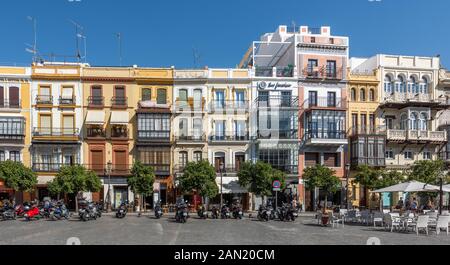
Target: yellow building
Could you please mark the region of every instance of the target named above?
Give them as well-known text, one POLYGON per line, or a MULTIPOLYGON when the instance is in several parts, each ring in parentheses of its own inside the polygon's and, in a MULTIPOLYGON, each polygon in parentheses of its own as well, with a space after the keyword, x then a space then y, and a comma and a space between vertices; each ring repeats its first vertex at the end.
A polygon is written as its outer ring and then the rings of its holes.
POLYGON ((378 80, 376 71, 370 73, 366 72, 349 71, 348 76, 348 96, 347 128, 349 128, 350 145, 348 154, 348 158, 351 165, 349 190, 348 195, 349 199, 354 206, 368 206, 369 194, 365 188, 354 183, 352 180, 356 173, 356 168, 361 165, 367 165, 371 167, 385 167, 385 134, 380 127, 379 112, 378 112, 380 101, 378 89, 378 80))
POLYGON ((143 163, 154 167, 157 178, 157 183, 165 183, 160 185, 161 189, 174 186, 167 184, 170 173, 170 105, 172 98, 173 69, 147 69, 132 67, 87 67, 83 69, 84 121, 83 131, 84 139, 83 148, 85 164, 99 175, 104 185, 103 190, 98 194, 93 194, 92 200, 96 201, 101 200, 111 203, 113 208, 118 207, 123 200, 134 201, 134 196, 128 187, 127 178, 135 158, 143 163), (162 122, 167 116, 168 122, 162 122))
MULTIPOLYGON (((30 85, 31 69, 23 67, 0 67, 0 162, 7 160, 20 161, 27 167, 31 166, 29 149, 31 144, 30 129, 31 124, 30 119, 30 85)), ((14 193, 0 180, 0 200, 12 197, 14 193)), ((30 194, 22 194, 16 193, 16 202, 19 203, 30 199, 30 194)))

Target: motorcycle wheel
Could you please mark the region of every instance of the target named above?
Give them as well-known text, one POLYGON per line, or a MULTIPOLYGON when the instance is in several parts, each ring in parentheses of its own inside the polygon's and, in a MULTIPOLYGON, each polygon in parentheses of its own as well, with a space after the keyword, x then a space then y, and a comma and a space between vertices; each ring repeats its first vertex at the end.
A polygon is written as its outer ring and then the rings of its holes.
POLYGON ((88 220, 88 218, 87 213, 85 213, 81 216, 82 220, 82 221, 87 222, 88 220))

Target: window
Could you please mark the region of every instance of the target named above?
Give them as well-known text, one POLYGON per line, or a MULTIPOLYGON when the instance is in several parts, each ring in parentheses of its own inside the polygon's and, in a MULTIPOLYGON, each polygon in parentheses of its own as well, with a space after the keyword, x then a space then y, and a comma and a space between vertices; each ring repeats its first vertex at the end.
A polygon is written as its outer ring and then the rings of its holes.
POLYGON ((202 109, 202 98, 203 98, 202 94, 202 90, 200 89, 195 89, 194 92, 194 106, 195 110, 197 110, 201 111, 202 109))
POLYGON ((244 140, 245 136, 246 138, 247 130, 246 121, 235 121, 235 130, 234 134, 236 137, 237 138, 244 140))
POLYGON ((151 101, 151 89, 149 88, 143 88, 142 91, 142 101, 151 101))
POLYGON ((5 102, 6 104, 4 94, 5 93, 4 88, 3 86, 0 86, 0 107, 5 107, 5 102))
POLYGON ((393 122, 394 118, 390 117, 386 117, 385 120, 385 122, 387 129, 392 130, 394 129, 394 125, 393 125, 394 123, 393 122))
POLYGON ((187 102, 188 100, 188 91, 185 89, 180 89, 179 92, 179 101, 183 102, 187 102))
POLYGON ((403 76, 398 76, 398 78, 396 84, 396 92, 399 93, 406 93, 406 89, 405 78, 404 80, 403 76))
POLYGON ((169 164, 170 166, 170 157, 171 155, 170 148, 150 147, 139 147, 138 152, 139 150, 139 160, 145 165, 147 165, 155 167, 156 171, 171 171, 168 167, 169 164))
POLYGON ((324 153, 324 165, 328 167, 340 167, 340 155, 337 153, 324 153))
POLYGON ((63 134, 71 136, 75 134, 75 128, 74 130, 75 123, 74 116, 72 115, 63 115, 63 134))
POLYGON ((388 75, 385 76, 384 85, 384 90, 386 94, 391 95, 389 94, 393 93, 392 86, 392 80, 390 76, 388 75))
POLYGON ((0 162, 2 162, 6 161, 5 151, 0 151, 0 162))
POLYGON ((8 158, 12 161, 19 162, 21 161, 20 155, 20 152, 18 151, 10 151, 9 156, 10 154, 10 158, 8 158))
POLYGON ((375 91, 374 89, 370 89, 369 92, 369 100, 372 102, 376 101, 375 100, 375 91))
POLYGON ((201 138, 203 134, 203 128, 202 119, 200 118, 194 118, 193 123, 194 123, 193 127, 194 131, 194 137, 197 139, 201 139, 201 138))
POLYGON ((314 59, 309 59, 307 68, 308 76, 312 76, 317 77, 318 75, 317 66, 318 68, 318 60, 314 59))
POLYGON ((320 163, 319 157, 319 153, 305 153, 305 167, 312 167, 320 163))
POLYGON ((317 95, 317 91, 309 91, 309 98, 308 96, 309 102, 309 106, 312 107, 317 106, 318 102, 316 101, 318 100, 317 95))
POLYGON ((375 116, 374 114, 370 114, 369 117, 369 129, 370 133, 374 133, 375 131, 375 116))
POLYGON ((188 136, 188 120, 185 118, 183 118, 179 120, 179 127, 180 137, 182 137, 183 138, 188 136))
POLYGON ((40 86, 39 88, 38 103, 52 103, 51 88, 51 86, 40 86))
POLYGON ((216 152, 214 156, 215 160, 214 161, 216 172, 220 172, 222 170, 226 168, 225 159, 225 153, 221 152, 216 152))
POLYGON ((195 162, 199 162, 202 161, 202 152, 200 151, 195 151, 194 154, 194 160, 195 162))
POLYGON ((292 98, 292 92, 290 91, 282 91, 281 94, 281 106, 284 107, 289 107, 291 106, 292 98))
POLYGON ((407 114, 403 114, 401 115, 400 124, 400 129, 403 130, 407 130, 407 126, 408 122, 407 118, 407 114))
POLYGON ((167 93, 166 89, 158 89, 157 92, 157 104, 166 104, 167 102, 167 93))
POLYGON ((327 106, 330 107, 336 107, 336 92, 328 92, 327 95, 327 106))
POLYGON ((419 130, 423 131, 427 131, 428 129, 428 115, 425 113, 421 113, 420 116, 419 126, 419 130))
MULTIPOLYGON (((20 95, 19 88, 17 87, 9 87, 9 107, 12 108, 19 108, 20 106, 20 95)), ((4 102, 5 101, 0 99, 0 104, 4 102)), ((3 96, 2 91, 0 91, 1 96, 3 96)), ((3 104, 2 106, 4 106, 3 104)))
POLYGON ((356 101, 356 90, 357 89, 353 88, 351 90, 351 101, 356 101))
POLYGON ((138 116, 138 138, 157 139, 170 139, 170 114, 161 114, 139 113, 138 116))
POLYGON ((243 105, 245 101, 245 91, 239 90, 238 89, 235 93, 235 98, 236 104, 237 102, 240 106, 241 104, 243 105))
POLYGON ((336 61, 327 61, 326 71, 327 73, 327 77, 332 78, 336 78, 337 74, 336 76, 336 61))
POLYGON ((224 140, 225 136, 225 121, 215 121, 215 134, 216 140, 224 140))
POLYGON ((417 113, 411 113, 410 117, 410 121, 409 128, 411 130, 418 130, 418 118, 417 113))
POLYGON ((360 127, 362 131, 362 132, 366 133, 367 123, 367 115, 365 114, 361 114, 360 117, 361 121, 360 122, 360 127))
POLYGON ((427 151, 423 152, 423 160, 431 160, 431 152, 427 151))
POLYGON ((316 42, 316 38, 315 37, 311 37, 311 43, 315 43, 316 42))
POLYGON ((429 87, 428 83, 429 83, 427 78, 425 77, 422 78, 421 90, 420 88, 420 93, 427 94, 428 94, 428 85, 429 87))
POLYGON ((405 151, 404 154, 404 159, 408 160, 412 160, 413 158, 413 153, 410 151, 405 151))
POLYGON ((180 165, 182 168, 186 167, 186 166, 188 162, 188 153, 184 151, 183 152, 179 152, 179 161, 180 165))
POLYGON ((353 134, 357 133, 358 131, 358 114, 352 114, 352 130, 353 134))
POLYGON ((22 118, 12 118, 0 117, 0 138, 6 138, 10 139, 10 137, 15 136, 24 136, 25 134, 25 120, 22 118))
POLYGON ((416 78, 413 76, 411 76, 408 82, 408 93, 416 93, 416 78))
POLYGON ((40 134, 46 135, 50 135, 52 130, 52 118, 51 114, 41 114, 40 117, 40 121, 39 119, 40 125, 39 130, 40 134))
POLYGON ((219 108, 224 108, 225 106, 225 91, 221 90, 219 90, 215 92, 215 97, 216 107, 219 108))
POLYGON ((394 159, 394 154, 393 150, 386 150, 385 155, 387 160, 388 159, 394 159))
POLYGON ((364 89, 361 89, 360 92, 360 101, 362 102, 366 101, 366 93, 364 89))

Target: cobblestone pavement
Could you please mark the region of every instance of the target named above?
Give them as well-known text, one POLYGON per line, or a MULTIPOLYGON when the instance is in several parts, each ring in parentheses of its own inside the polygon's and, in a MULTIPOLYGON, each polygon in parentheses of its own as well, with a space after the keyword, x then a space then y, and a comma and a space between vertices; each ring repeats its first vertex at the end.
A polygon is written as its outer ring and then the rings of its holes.
POLYGON ((413 232, 407 233, 397 232, 391 233, 379 227, 360 225, 347 225, 336 228, 318 226, 312 217, 300 217, 295 223, 278 221, 260 222, 253 218, 245 218, 241 220, 202 220, 192 217, 184 224, 176 223, 172 217, 167 217, 157 220, 151 216, 138 217, 133 214, 123 219, 117 219, 112 216, 104 216, 96 221, 82 222, 75 218, 67 221, 52 221, 44 220, 29 222, 22 220, 0 222, 0 245, 65 245, 69 238, 79 239, 81 244, 88 245, 142 245, 194 245, 199 244, 206 245, 213 244, 234 245, 238 244, 277 245, 303 245, 320 244, 343 245, 365 245, 370 238, 378 238, 381 244, 391 245, 404 244, 443 244, 450 245, 450 237, 444 232, 438 236, 433 230, 428 237, 423 233, 418 236, 413 232))

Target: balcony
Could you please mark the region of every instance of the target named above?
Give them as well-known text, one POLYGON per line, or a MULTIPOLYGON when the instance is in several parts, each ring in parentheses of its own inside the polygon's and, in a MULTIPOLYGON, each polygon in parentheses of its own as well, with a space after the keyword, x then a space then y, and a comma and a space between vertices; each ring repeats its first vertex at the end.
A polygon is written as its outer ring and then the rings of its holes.
POLYGON ((6 128, 2 129, 0 129, 0 142, 23 142, 25 138, 25 132, 21 130, 12 129, 6 128))
POLYGON ((304 136, 304 141, 306 145, 314 145, 321 146, 319 145, 328 146, 333 146, 348 145, 347 135, 345 131, 321 131, 317 130, 319 131, 307 131, 304 136))
POLYGON ((111 104, 112 108, 127 108, 128 106, 128 98, 126 97, 113 97, 111 100, 111 104))
POLYGON ((179 143, 190 144, 199 144, 199 143, 203 144, 203 142, 206 142, 206 136, 204 133, 203 135, 197 134, 191 133, 193 134, 183 134, 185 135, 174 136, 174 138, 175 142, 179 143))
POLYGON ((443 160, 447 162, 448 163, 450 163, 450 151, 442 151, 439 155, 441 160, 443 160))
POLYGON ((424 143, 443 143, 447 142, 447 131, 427 131, 407 130, 409 131, 403 130, 387 130, 386 132, 387 136, 387 140, 391 142, 401 142, 424 143))
POLYGON ((299 105, 299 99, 298 97, 286 96, 261 96, 256 99, 256 102, 257 108, 287 108, 298 109, 299 105))
POLYGON ((105 99, 104 97, 90 96, 92 97, 88 97, 88 107, 91 108, 104 108, 104 103, 105 99))
POLYGON ((113 126, 111 129, 111 139, 114 140, 129 140, 129 131, 127 127, 125 126, 113 126))
POLYGON ((267 67, 256 66, 254 70, 256 78, 257 77, 294 77, 295 68, 293 66, 289 66, 267 67))
POLYGON ((138 130, 137 133, 138 141, 141 142, 160 142, 158 143, 165 142, 170 142, 170 131, 165 131, 147 130, 138 130))
POLYGON ((267 129, 265 130, 258 130, 257 135, 258 135, 258 139, 262 139, 287 140, 294 140, 298 141, 298 130, 277 130, 267 129))
POLYGON ((177 98, 174 108, 175 108, 175 112, 180 113, 187 113, 185 112, 192 113, 201 113, 205 111, 206 101, 203 97, 201 101, 197 101, 192 98, 190 98, 186 101, 181 100, 177 98))
POLYGON ((126 164, 113 164, 109 173, 107 170, 107 165, 103 164, 89 164, 85 166, 90 170, 94 172, 99 176, 108 176, 109 174, 112 176, 127 176, 131 175, 131 169, 130 165, 126 164))
POLYGON ((76 97, 74 96, 70 98, 66 97, 60 97, 59 100, 59 106, 62 107, 72 107, 76 105, 76 97))
POLYGON ((32 168, 32 170, 35 172, 48 173, 55 173, 59 172, 60 169, 65 166, 70 166, 70 164, 64 163, 33 163, 32 168))
POLYGON ((20 100, 14 100, 8 99, 10 100, 5 99, 4 100, 0 100, 0 109, 6 109, 19 110, 22 108, 20 100))
POLYGON ((75 128, 33 128, 33 134, 32 132, 33 140, 34 141, 44 140, 49 141, 78 141, 80 136, 79 129, 75 128))
POLYGON ((38 95, 36 98, 36 105, 41 106, 52 106, 53 104, 53 97, 49 95, 38 95))
POLYGON ((321 67, 308 67, 304 68, 302 72, 304 78, 314 80, 314 79, 319 80, 327 80, 331 81, 342 80, 343 78, 343 68, 341 67, 334 69, 336 68, 331 68, 323 66, 321 67))
POLYGON ((373 167, 382 167, 386 166, 386 160, 384 157, 380 158, 370 157, 357 157, 351 159, 352 166, 356 166, 365 165, 373 167))
POLYGON ((106 132, 104 128, 100 127, 91 127, 87 128, 87 138, 90 139, 106 139, 106 132))
POLYGON ((303 109, 307 110, 316 109, 321 109, 328 110, 326 109, 337 110, 346 110, 347 108, 347 103, 346 98, 322 97, 319 97, 315 98, 309 98, 303 102, 303 109))
POLYGON ((245 113, 249 111, 249 102, 247 101, 219 101, 215 100, 217 101, 212 101, 209 105, 209 113, 213 114, 216 112, 224 113, 231 112, 240 112, 245 113))
POLYGON ((145 166, 148 166, 153 168, 156 176, 170 176, 170 164, 148 164, 144 163, 145 166))
POLYGON ((242 142, 244 143, 249 141, 249 135, 248 133, 244 133, 240 134, 236 132, 229 132, 225 133, 225 132, 220 135, 213 135, 209 137, 209 142, 212 143, 216 143, 220 142, 224 143, 229 144, 233 142, 242 142))
POLYGON ((369 135, 378 136, 384 136, 386 135, 386 131, 383 126, 382 128, 381 126, 379 127, 353 127, 350 129, 349 130, 349 135, 350 133, 351 137, 364 136, 371 136, 369 135))
POLYGON ((433 99, 431 94, 417 93, 401 93, 395 92, 386 96, 381 104, 381 106, 389 108, 398 108, 400 109, 409 106, 427 107, 431 107, 442 108, 447 106, 448 104, 447 100, 444 98, 437 99, 433 99))

